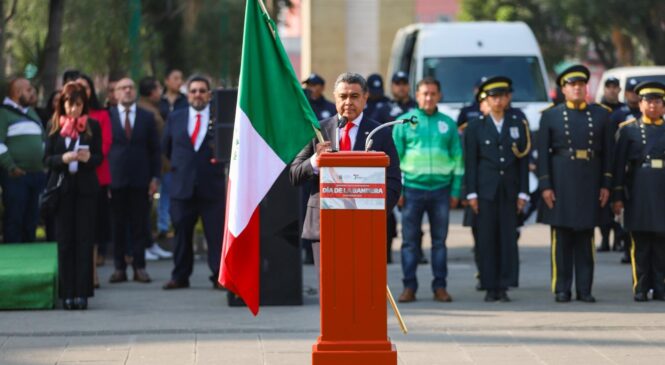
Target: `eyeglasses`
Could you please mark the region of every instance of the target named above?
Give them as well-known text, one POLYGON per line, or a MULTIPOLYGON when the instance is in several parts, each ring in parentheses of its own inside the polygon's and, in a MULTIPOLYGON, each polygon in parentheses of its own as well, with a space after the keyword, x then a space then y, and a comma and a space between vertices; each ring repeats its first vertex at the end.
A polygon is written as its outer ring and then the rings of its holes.
POLYGON ((189 92, 191 94, 198 94, 196 93, 204 94, 210 92, 206 89, 190 89, 189 92))

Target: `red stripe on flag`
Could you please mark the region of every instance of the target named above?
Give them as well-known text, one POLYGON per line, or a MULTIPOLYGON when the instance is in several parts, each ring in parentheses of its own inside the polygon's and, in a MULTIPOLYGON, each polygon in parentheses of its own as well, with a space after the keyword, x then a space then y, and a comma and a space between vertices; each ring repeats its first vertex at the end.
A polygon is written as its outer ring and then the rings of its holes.
MULTIPOLYGON (((259 240, 260 236, 259 213, 259 206, 256 207, 247 225, 237 238, 228 229, 228 222, 229 208, 227 203, 223 245, 220 272, 218 280, 220 284, 230 291, 241 297, 255 317, 258 313, 259 309, 259 273, 260 251, 259 240)), ((229 179, 229 186, 232 184, 229 179)))

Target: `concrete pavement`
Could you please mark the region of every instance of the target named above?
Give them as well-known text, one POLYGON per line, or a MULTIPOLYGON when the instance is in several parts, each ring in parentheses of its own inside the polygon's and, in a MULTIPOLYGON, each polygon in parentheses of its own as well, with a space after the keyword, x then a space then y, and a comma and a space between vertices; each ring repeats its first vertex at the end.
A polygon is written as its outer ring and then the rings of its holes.
MULTIPOLYGON (((444 304, 432 302, 429 286, 431 271, 427 266, 419 266, 420 289, 417 302, 399 305, 411 333, 402 335, 396 321, 389 309, 389 333, 398 350, 400 364, 616 364, 665 363, 665 302, 636 303, 632 301, 630 267, 619 263, 620 253, 598 253, 594 291, 598 303, 555 303, 549 289, 549 231, 546 226, 533 225, 526 228, 520 241, 521 272, 520 288, 509 292, 511 303, 483 303, 484 293, 475 291, 474 268, 471 251, 471 236, 467 229, 454 222, 449 235, 449 290, 455 302, 444 304)), ((134 283, 107 284, 112 269, 108 264, 100 270, 102 287, 91 300, 89 311, 0 311, 0 365, 83 364, 143 365, 234 364, 310 364, 311 348, 319 332, 318 296, 309 290, 316 287, 316 277, 312 265, 304 268, 305 305, 297 307, 262 307, 260 315, 254 319, 247 309, 227 307, 225 293, 211 290, 205 261, 197 261, 191 289, 166 292, 159 287, 169 278, 171 262, 163 261, 147 266, 154 282, 146 285, 134 283)), ((388 266, 389 282, 395 296, 401 292, 401 270, 398 263, 388 266)), ((394 250, 394 258, 399 260, 399 251, 394 250)), ((459 213, 452 220, 459 223, 459 213)))

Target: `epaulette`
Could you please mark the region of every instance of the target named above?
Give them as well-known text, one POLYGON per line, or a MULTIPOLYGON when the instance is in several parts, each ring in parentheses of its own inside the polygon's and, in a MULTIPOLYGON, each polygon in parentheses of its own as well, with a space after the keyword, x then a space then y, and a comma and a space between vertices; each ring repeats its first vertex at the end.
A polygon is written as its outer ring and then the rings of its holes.
POLYGON ((542 113, 549 109, 550 109, 555 106, 557 105, 554 103, 550 103, 549 105, 540 111, 540 113, 542 113))
POLYGON ((597 103, 599 104, 591 104, 593 105, 597 105, 602 107, 607 110, 607 111, 611 113, 613 110, 608 106, 602 103, 597 103))
POLYGON ((618 127, 620 129, 626 126, 636 122, 636 119, 634 118, 620 123, 618 127))

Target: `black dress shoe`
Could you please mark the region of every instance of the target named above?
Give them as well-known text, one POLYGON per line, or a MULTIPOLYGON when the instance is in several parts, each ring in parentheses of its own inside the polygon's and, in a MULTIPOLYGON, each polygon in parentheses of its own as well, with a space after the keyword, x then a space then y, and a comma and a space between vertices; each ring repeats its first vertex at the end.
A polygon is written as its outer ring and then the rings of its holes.
POLYGON ((494 302, 498 300, 497 293, 493 290, 488 290, 486 293, 484 300, 486 302, 494 302))
POLYGON ((590 294, 582 294, 577 296, 577 300, 580 301, 587 303, 595 303, 596 301, 596 299, 590 294))
POLYGON ((135 269, 134 271, 134 275, 133 280, 137 282, 144 283, 150 283, 151 279, 147 272, 143 269, 135 269))
POLYGON ((609 245, 610 244, 606 241, 603 241, 599 247, 597 248, 597 252, 607 252, 610 250, 609 245))
POLYGON ((627 252, 623 255, 620 262, 623 264, 629 264, 631 263, 631 259, 627 252))
POLYGON ((571 295, 568 293, 563 292, 559 292, 555 294, 555 301, 560 303, 569 302, 571 301, 571 295))
POLYGON ((87 298, 82 297, 78 297, 74 299, 74 305, 75 309, 84 310, 86 310, 88 306, 87 298))
POLYGON ((661 301, 665 301, 665 293, 660 293, 654 292, 652 296, 653 301, 654 300, 661 301))
POLYGON ((639 292, 634 295, 634 301, 639 302, 644 302, 648 301, 648 298, 647 293, 641 292, 639 292))
POLYGON ((71 310, 75 309, 74 299, 70 298, 67 298, 63 300, 63 308, 66 310, 71 310))
POLYGON ((511 300, 508 296, 506 290, 501 290, 499 291, 498 292, 496 298, 501 302, 507 303, 505 302, 510 302, 511 300))
POLYGON ((174 280, 170 280, 162 286, 163 291, 164 290, 171 290, 178 289, 189 288, 189 282, 179 282, 174 280))

